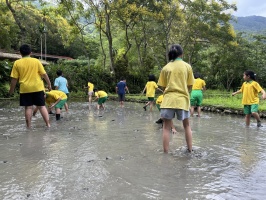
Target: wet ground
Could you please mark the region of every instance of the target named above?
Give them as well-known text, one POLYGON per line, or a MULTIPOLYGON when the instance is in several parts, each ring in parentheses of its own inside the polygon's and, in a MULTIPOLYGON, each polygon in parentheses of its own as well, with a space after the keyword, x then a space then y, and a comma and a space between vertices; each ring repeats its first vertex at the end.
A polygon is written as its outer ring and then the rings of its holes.
POLYGON ((194 153, 188 155, 186 148, 181 122, 175 120, 174 123, 177 128, 178 134, 171 136, 170 153, 165 155, 162 151, 162 126, 155 123, 159 116, 159 112, 156 108, 151 112, 142 110, 143 104, 127 102, 125 108, 119 108, 117 102, 107 101, 107 110, 99 113, 92 107, 90 111, 86 102, 71 102, 68 115, 63 110, 61 122, 57 122, 54 116, 50 116, 52 126, 49 130, 45 129, 43 121, 39 113, 33 120, 33 130, 25 129, 24 110, 15 102, 0 102, 0 199, 8 200, 13 199, 53 199, 126 200, 159 199, 165 200, 180 199, 188 200, 203 199, 214 199, 218 200, 227 199, 265 199, 266 191, 266 147, 266 121, 263 128, 257 128, 254 118, 250 128, 245 127, 243 117, 208 113, 204 113, 201 118, 195 117, 191 119, 194 153))

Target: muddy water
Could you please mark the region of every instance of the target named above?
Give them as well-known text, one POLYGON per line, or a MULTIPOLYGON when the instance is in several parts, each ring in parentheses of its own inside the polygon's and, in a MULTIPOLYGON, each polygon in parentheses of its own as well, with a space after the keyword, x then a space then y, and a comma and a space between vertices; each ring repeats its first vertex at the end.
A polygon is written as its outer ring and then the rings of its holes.
POLYGON ((106 111, 98 113, 92 106, 90 111, 86 102, 70 102, 70 113, 62 113, 63 119, 59 122, 55 122, 55 116, 51 116, 52 127, 46 131, 40 113, 33 120, 33 130, 25 130, 24 112, 23 108, 17 106, 18 102, 0 102, 0 198, 5 200, 14 199, 80 199, 99 200, 103 199, 120 200, 160 199, 164 200, 181 199, 265 199, 266 189, 266 121, 264 127, 258 129, 253 119, 250 129, 245 127, 243 117, 225 116, 209 113, 203 113, 203 118, 191 117, 191 123, 193 134, 194 153, 190 154, 186 153, 185 142, 181 123, 175 119, 174 123, 177 128, 178 134, 172 136, 170 144, 170 154, 162 154, 161 126, 154 123, 158 118, 159 113, 155 108, 152 112, 142 111, 142 104, 136 103, 127 103, 124 109, 119 108, 117 102, 108 101, 106 111))

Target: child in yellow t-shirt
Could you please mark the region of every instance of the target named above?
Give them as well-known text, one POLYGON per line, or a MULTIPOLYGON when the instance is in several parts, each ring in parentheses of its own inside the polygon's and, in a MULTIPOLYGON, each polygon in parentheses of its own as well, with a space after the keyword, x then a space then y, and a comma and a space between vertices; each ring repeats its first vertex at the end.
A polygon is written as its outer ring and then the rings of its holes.
POLYGON ((261 87, 258 82, 255 81, 255 75, 253 71, 248 70, 244 72, 243 77, 244 81, 245 81, 242 85, 241 89, 233 93, 232 94, 233 97, 235 95, 243 92, 242 103, 244 106, 244 110, 246 126, 250 126, 250 122, 251 114, 257 121, 257 127, 262 127, 260 117, 258 113, 258 108, 259 100, 258 93, 262 92, 262 99, 266 99, 266 94, 264 90, 261 87))
POLYGON ((145 86, 145 87, 142 92, 143 95, 146 90, 146 97, 148 98, 148 102, 146 104, 143 108, 146 112, 146 108, 149 104, 150 106, 150 111, 152 111, 153 103, 154 103, 155 93, 156 89, 161 90, 159 91, 164 92, 159 88, 158 87, 158 86, 155 82, 155 76, 153 75, 149 75, 149 79, 145 86))
POLYGON ((96 98, 95 97, 94 101, 98 99, 97 109, 99 110, 101 108, 105 109, 105 105, 104 104, 108 98, 108 96, 106 92, 102 90, 94 89, 94 91, 96 98))
POLYGON ((163 148, 165 153, 168 153, 169 149, 169 140, 170 142, 169 132, 171 129, 172 119, 176 116, 178 120, 182 120, 185 133, 185 137, 187 145, 188 151, 191 152, 192 150, 192 133, 189 121, 190 114, 189 110, 190 106, 189 97, 189 89, 191 89, 194 82, 192 67, 187 63, 182 60, 183 50, 180 45, 172 45, 168 53, 168 57, 170 61, 161 71, 159 76, 158 85, 164 88, 164 97, 163 101, 161 105, 161 109, 160 113, 164 121, 163 128, 163 148))
POLYGON ((199 117, 201 116, 201 107, 203 99, 203 90, 206 90, 206 84, 204 80, 199 77, 202 76, 198 73, 194 73, 194 80, 195 78, 194 84, 193 84, 191 93, 190 98, 190 102, 191 106, 190 111, 191 116, 193 117, 195 106, 197 107, 198 118, 199 117))
POLYGON ((56 120, 60 120, 61 117, 60 116, 61 110, 64 106, 67 100, 67 95, 63 92, 59 90, 52 90, 50 91, 45 93, 45 101, 48 106, 48 110, 50 111, 53 107, 55 107, 56 115, 56 120))

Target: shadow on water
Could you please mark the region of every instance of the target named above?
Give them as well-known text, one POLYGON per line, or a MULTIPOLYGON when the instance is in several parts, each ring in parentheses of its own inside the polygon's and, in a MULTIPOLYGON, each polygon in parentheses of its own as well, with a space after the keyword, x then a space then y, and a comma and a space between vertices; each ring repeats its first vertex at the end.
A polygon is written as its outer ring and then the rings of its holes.
POLYGON ((50 116, 52 126, 49 130, 45 129, 40 113, 33 119, 33 130, 26 130, 25 125, 23 108, 17 106, 17 102, 1 103, 0 112, 0 180, 0 199, 113 199, 117 200, 132 199, 218 199, 264 199, 266 186, 265 135, 266 125, 258 129, 254 120, 250 128, 245 127, 243 117, 231 116, 225 116, 209 113, 204 113, 202 118, 191 118, 191 124, 193 132, 193 144, 194 152, 190 154, 186 152, 186 145, 183 132, 182 123, 176 120, 174 122, 178 133, 171 136, 170 147, 170 153, 166 155, 162 151, 162 126, 155 123, 159 116, 159 112, 155 109, 151 112, 143 111, 142 104, 134 103, 126 103, 125 108, 119 108, 117 102, 108 101, 106 111, 97 111, 94 104, 90 108, 86 102, 70 102, 70 109, 69 113, 62 112, 63 119, 57 123, 54 115, 50 116))

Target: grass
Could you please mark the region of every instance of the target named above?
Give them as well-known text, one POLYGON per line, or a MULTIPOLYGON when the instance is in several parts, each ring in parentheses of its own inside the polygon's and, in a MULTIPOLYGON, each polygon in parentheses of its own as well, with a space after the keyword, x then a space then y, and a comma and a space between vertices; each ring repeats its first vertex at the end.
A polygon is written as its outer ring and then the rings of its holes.
MULTIPOLYGON (((242 94, 237 94, 239 95, 231 96, 232 92, 223 91, 215 90, 206 90, 205 92, 204 90, 203 106, 216 106, 225 108, 236 109, 243 109, 243 105, 241 104, 242 98, 242 94)), ((126 94, 126 101, 133 101, 135 102, 140 101, 142 102, 147 101, 147 97, 145 95, 135 94, 126 94)), ((70 98, 73 99, 78 98, 82 98, 87 99, 87 95, 84 91, 80 91, 75 93, 73 92, 70 93, 70 98)), ((259 106, 259 110, 262 111, 266 111, 266 100, 260 100, 259 106)), ((111 100, 112 99, 117 99, 117 94, 113 93, 107 93, 111 100)), ((156 95, 157 98, 161 93, 158 93, 156 95)), ((20 96, 16 95, 18 99, 19 97, 20 96)), ((261 99, 261 94, 259 94, 259 95, 261 99)))
MULTIPOLYGON (((203 106, 219 106, 227 108, 236 109, 243 109, 242 100, 242 94, 237 94, 239 95, 232 96, 232 92, 223 91, 213 90, 208 90, 204 92, 203 106)), ((260 99, 259 108, 260 111, 266 111, 266 101, 261 99, 261 94, 259 94, 260 99)))

